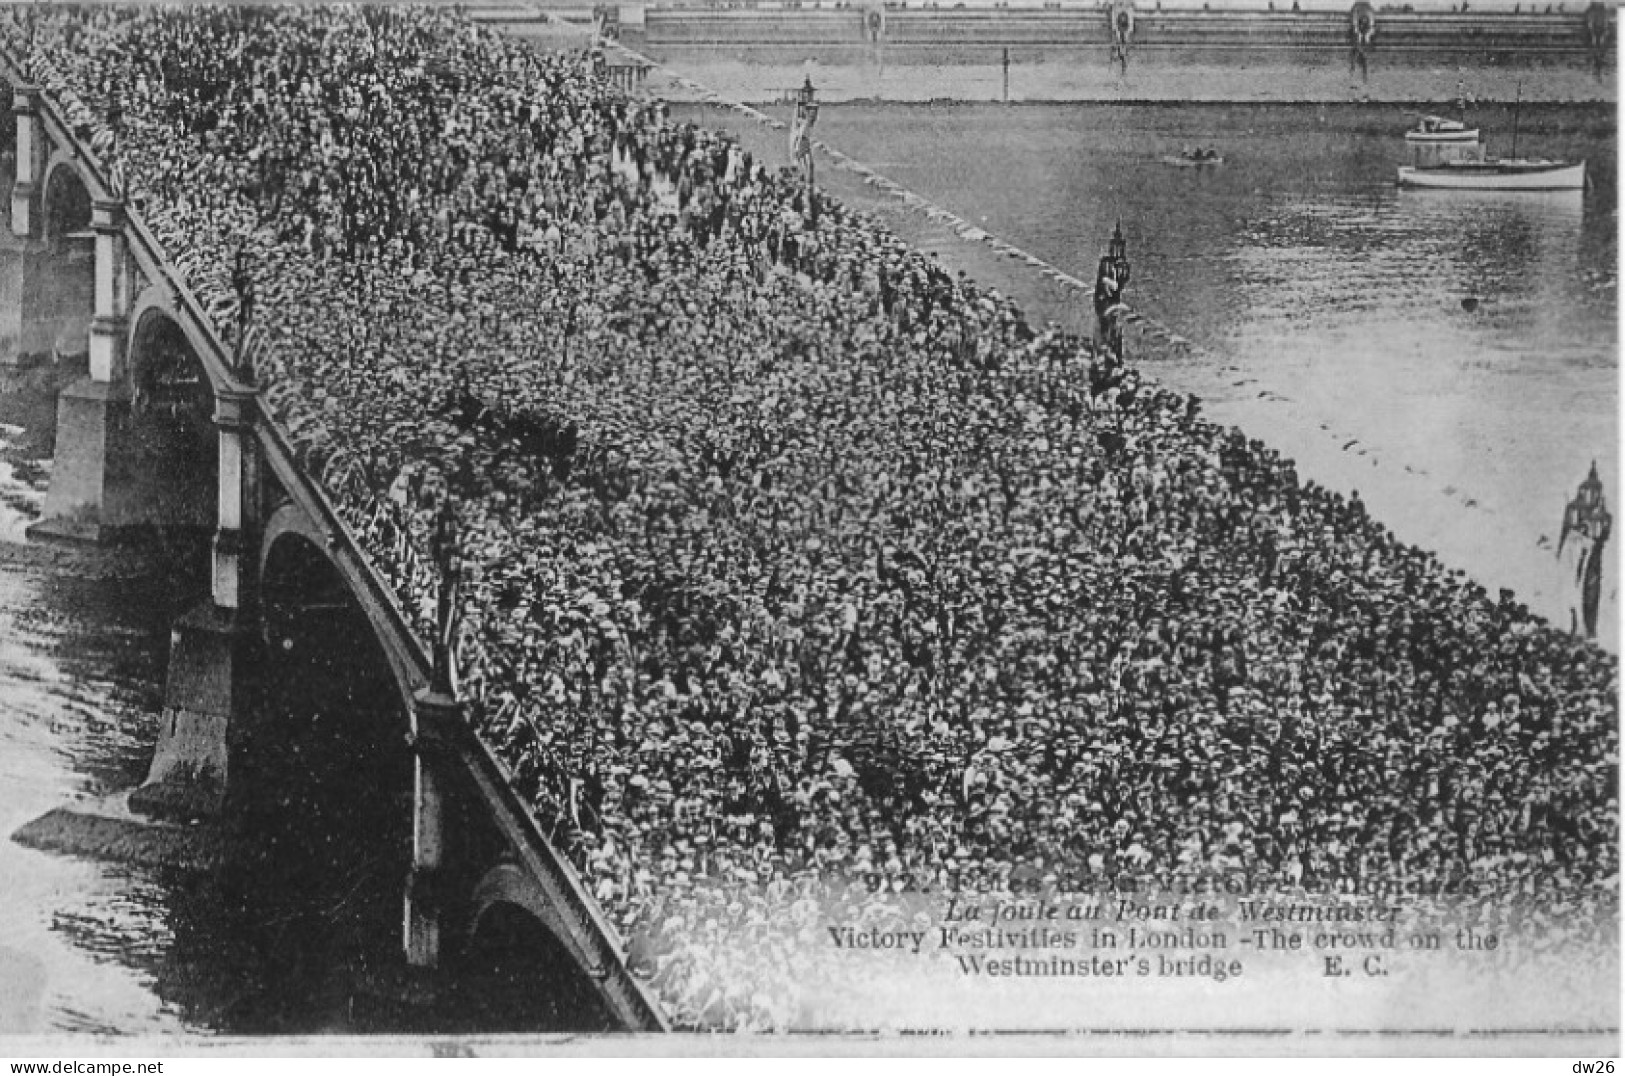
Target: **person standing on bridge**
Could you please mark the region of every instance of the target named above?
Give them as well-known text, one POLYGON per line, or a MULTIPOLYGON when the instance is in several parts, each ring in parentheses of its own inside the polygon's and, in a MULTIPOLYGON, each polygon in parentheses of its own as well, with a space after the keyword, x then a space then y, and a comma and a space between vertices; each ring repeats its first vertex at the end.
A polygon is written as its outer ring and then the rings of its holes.
POLYGON ((797 92, 795 111, 790 134, 790 148, 792 158, 803 172, 807 199, 808 218, 816 223, 817 218, 814 197, 815 168, 811 138, 811 132, 818 119, 819 106, 816 100, 816 92, 808 74, 805 79, 803 87, 797 92))

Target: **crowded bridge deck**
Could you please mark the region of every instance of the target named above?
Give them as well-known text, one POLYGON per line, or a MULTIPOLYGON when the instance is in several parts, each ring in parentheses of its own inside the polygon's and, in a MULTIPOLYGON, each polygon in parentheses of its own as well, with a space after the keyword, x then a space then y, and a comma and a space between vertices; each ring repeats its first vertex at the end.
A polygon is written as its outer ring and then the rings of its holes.
MULTIPOLYGON (((1285 889, 1350 887, 1392 877, 1544 886, 1595 909, 1617 867, 1611 771, 1617 740, 1614 660, 1395 539, 1360 504, 1301 480, 1292 463, 1081 340, 1031 326, 1010 302, 942 269, 819 191, 596 77, 588 55, 540 54, 442 9, 151 9, 8 13, 4 31, 17 87, 22 219, 53 172, 37 132, 80 160, 100 246, 88 384, 65 394, 63 415, 84 415, 142 367, 144 303, 118 277, 118 241, 161 253, 173 314, 215 389, 216 589, 198 635, 250 601, 247 549, 268 569, 281 536, 332 554, 404 673, 403 707, 440 731, 420 731, 419 868, 435 868, 434 741, 460 735, 490 801, 523 805, 502 828, 546 877, 547 848, 561 849, 550 927, 571 935, 600 982, 627 968, 626 1023, 642 988, 681 1026, 795 1026, 819 913, 847 901, 884 920, 888 897, 930 886, 1006 892, 1015 880, 1077 886, 1242 874, 1285 889)), ((148 520, 122 501, 61 489, 49 526, 109 532, 148 520)), ((191 706, 198 735, 167 750, 189 766, 231 708, 191 706)), ((60 470, 109 491, 105 459, 60 470)), ((433 885, 416 872, 408 920, 433 885)))

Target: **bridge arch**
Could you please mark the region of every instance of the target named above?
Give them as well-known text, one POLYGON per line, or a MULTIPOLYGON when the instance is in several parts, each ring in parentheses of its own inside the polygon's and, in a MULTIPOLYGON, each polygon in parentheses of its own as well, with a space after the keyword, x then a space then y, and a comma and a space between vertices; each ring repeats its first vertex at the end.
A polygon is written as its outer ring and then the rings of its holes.
POLYGON ((555 907, 532 876, 513 863, 502 863, 486 871, 472 893, 466 935, 458 963, 450 969, 458 983, 476 988, 469 993, 482 999, 479 1011, 457 1014, 473 1030, 492 1028, 539 1030, 612 1030, 620 1025, 604 1006, 596 984, 561 939, 567 936, 555 907))
POLYGON ((204 382, 210 384, 213 390, 224 386, 214 386, 209 366, 200 357, 210 349, 210 342, 194 332, 191 321, 180 316, 172 295, 162 284, 150 284, 141 291, 132 305, 127 320, 127 334, 125 352, 132 379, 139 375, 142 365, 153 360, 154 333, 163 321, 173 328, 171 339, 184 342, 204 382))
POLYGON ((207 397, 212 415, 214 389, 196 343, 188 336, 183 322, 165 305, 137 306, 132 316, 127 354, 132 393, 136 400, 150 402, 186 396, 207 397))
POLYGON ((216 521, 219 484, 218 434, 214 423, 215 393, 199 351, 180 320, 163 304, 151 302, 138 308, 132 320, 127 354, 130 407, 130 473, 134 479, 151 485, 150 522, 212 529, 216 521))
POLYGON ((334 685, 332 673, 338 674, 346 708, 364 707, 390 717, 396 724, 380 733, 404 748, 413 708, 415 681, 386 643, 388 628, 376 619, 368 603, 359 598, 332 552, 333 540, 296 505, 286 501, 271 514, 264 529, 257 560, 259 608, 262 636, 272 667, 291 660, 305 672, 319 672, 316 681, 301 686, 317 689, 334 685))
POLYGON ((296 504, 284 501, 266 519, 254 567, 261 603, 261 622, 267 646, 281 646, 288 636, 276 634, 289 626, 288 617, 297 612, 296 603, 307 600, 328 606, 343 597, 365 618, 368 630, 390 672, 392 696, 399 701, 403 715, 411 715, 416 690, 422 686, 421 678, 407 657, 379 641, 391 638, 391 627, 369 603, 358 598, 345 580, 343 570, 332 553, 338 537, 317 524, 296 504))
POLYGON ((249 877, 280 879, 254 893, 269 922, 292 921, 314 944, 300 959, 364 961, 400 946, 402 892, 412 860, 414 761, 407 742, 410 696, 365 605, 353 591, 325 536, 292 503, 281 506, 268 522, 258 550, 259 612, 265 645, 242 711, 235 719, 230 814, 253 838, 249 877))
POLYGON ((43 237, 53 249, 58 249, 72 237, 77 236, 88 242, 91 238, 92 195, 71 155, 59 148, 50 156, 45 167, 41 198, 41 218, 43 226, 43 237))
POLYGON ((491 929, 491 915, 500 912, 507 914, 517 910, 532 918, 538 928, 544 930, 556 940, 564 935, 564 926, 544 892, 534 878, 514 864, 504 863, 491 868, 481 879, 473 891, 467 933, 470 939, 479 937, 482 929, 491 929))
POLYGON ((92 195, 71 158, 60 150, 51 157, 40 192, 40 241, 22 255, 25 265, 20 314, 23 343, 20 351, 41 358, 68 359, 88 356, 90 328, 95 310, 95 245, 92 227, 92 195))

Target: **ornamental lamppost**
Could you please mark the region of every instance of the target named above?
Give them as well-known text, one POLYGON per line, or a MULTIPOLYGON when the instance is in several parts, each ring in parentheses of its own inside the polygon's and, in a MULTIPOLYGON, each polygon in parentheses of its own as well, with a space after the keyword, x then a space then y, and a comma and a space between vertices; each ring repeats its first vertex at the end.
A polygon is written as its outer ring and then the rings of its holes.
POLYGON ((1113 234, 1109 242, 1108 255, 1115 265, 1120 267, 1124 285, 1126 286, 1130 270, 1126 252, 1126 240, 1121 229, 1120 219, 1115 225, 1113 234))
POLYGON ((816 211, 813 193, 814 181, 814 163, 810 133, 818 118, 819 105, 816 100, 816 91, 808 74, 805 78, 804 85, 797 91, 794 120, 791 133, 791 156, 804 170, 809 213, 816 221, 816 211))
POLYGON ((1106 255, 1100 259, 1094 296, 1094 305, 1097 318, 1097 335, 1116 360, 1122 360, 1122 329, 1119 318, 1125 290, 1131 277, 1131 267, 1126 254, 1126 241, 1119 221, 1114 229, 1106 255))
POLYGON ((457 698, 459 677, 456 661, 457 640, 461 618, 460 593, 464 571, 464 559, 459 514, 450 492, 444 490, 433 524, 430 550, 439 583, 437 599, 431 687, 434 692, 448 699, 457 698))

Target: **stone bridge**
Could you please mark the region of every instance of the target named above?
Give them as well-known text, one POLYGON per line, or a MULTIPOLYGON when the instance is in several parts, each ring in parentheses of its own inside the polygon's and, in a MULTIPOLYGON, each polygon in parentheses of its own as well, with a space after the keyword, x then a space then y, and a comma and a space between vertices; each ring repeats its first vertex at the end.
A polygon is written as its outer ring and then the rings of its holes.
MULTIPOLYGON (((211 535, 209 597, 173 624, 163 715, 148 779, 127 800, 131 810, 157 819, 216 815, 242 773, 253 770, 252 744, 285 732, 246 728, 244 693, 267 645, 345 648, 373 662, 397 724, 391 746, 402 757, 399 832, 411 834, 400 882, 401 949, 406 965, 434 969, 527 932, 540 932, 539 951, 570 963, 605 1023, 631 1030, 664 1030, 661 1011, 625 965, 618 936, 568 862, 541 830, 503 765, 465 723, 458 701, 436 687, 432 653, 415 634, 398 600, 316 481, 299 469, 285 433, 261 403, 260 386, 234 363, 234 355, 115 177, 74 132, 50 96, 27 81, 12 58, 0 54, 0 78, 9 84, 15 122, 16 176, 11 199, 11 226, 24 257, 5 260, 23 278, 0 283, 22 297, 0 319, 0 364, 87 363, 88 372, 60 391, 53 471, 37 536, 106 542, 142 528, 195 528, 211 535)), ((335 697, 328 709, 342 721, 347 700, 335 697)))

